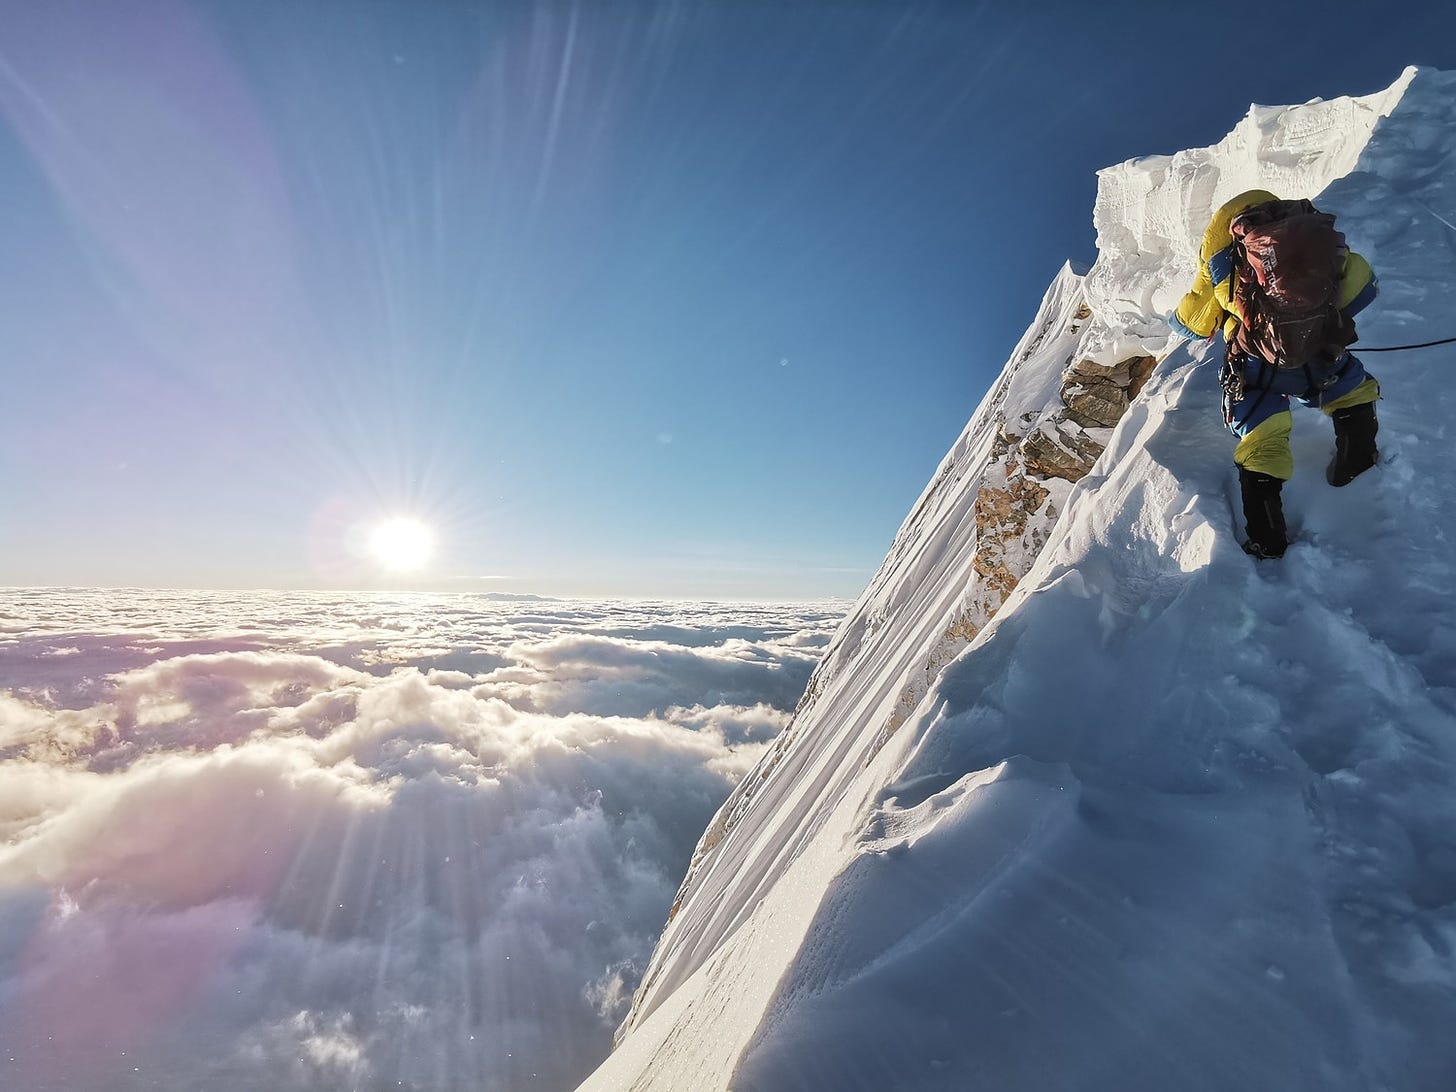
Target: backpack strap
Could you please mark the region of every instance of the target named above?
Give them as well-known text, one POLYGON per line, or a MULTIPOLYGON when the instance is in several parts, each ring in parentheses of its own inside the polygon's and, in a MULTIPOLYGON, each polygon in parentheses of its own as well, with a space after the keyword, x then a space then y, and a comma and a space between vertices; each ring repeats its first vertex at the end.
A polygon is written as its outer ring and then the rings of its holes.
POLYGON ((1230 249, 1229 301, 1236 323, 1236 327, 1232 341, 1226 340, 1227 347, 1244 355, 1262 357, 1256 350, 1250 337, 1249 324, 1252 318, 1245 313, 1243 300, 1247 298, 1256 286, 1247 286, 1248 279, 1251 275, 1242 238, 1230 229, 1231 244, 1230 249))

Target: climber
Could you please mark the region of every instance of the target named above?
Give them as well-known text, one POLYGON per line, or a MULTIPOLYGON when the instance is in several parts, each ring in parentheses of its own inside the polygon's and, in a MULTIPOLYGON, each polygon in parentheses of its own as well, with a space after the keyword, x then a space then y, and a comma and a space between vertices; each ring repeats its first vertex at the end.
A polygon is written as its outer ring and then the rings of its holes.
POLYGON ((1257 558, 1281 558, 1288 545, 1280 490, 1292 474, 1290 396, 1332 417, 1337 448, 1326 475, 1330 485, 1343 486, 1377 463, 1375 403, 1381 395, 1379 385, 1347 347, 1355 338, 1353 316, 1375 299, 1379 285, 1367 260, 1347 248, 1330 218, 1306 202, 1282 202, 1268 191, 1250 190, 1228 201, 1215 213, 1202 238, 1196 281, 1167 321, 1178 335, 1205 340, 1223 331, 1227 352, 1221 379, 1226 425, 1239 439, 1233 454, 1239 473, 1247 536, 1242 548, 1257 558), (1279 293, 1291 271, 1293 284, 1293 303, 1279 293), (1285 302, 1282 311, 1269 300, 1285 302))

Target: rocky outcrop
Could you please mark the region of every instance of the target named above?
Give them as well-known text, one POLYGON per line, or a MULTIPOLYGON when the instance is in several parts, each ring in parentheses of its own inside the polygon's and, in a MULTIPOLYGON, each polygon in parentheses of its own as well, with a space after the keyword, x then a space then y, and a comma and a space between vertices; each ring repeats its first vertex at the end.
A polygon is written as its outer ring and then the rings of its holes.
MULTIPOLYGON (((1088 474, 1105 448, 1111 432, 1146 383, 1157 363, 1152 356, 1136 356, 1109 366, 1076 357, 1063 373, 1057 398, 1038 413, 1026 414, 1014 424, 1027 430, 1018 436, 1003 416, 999 421, 990 459, 974 501, 973 577, 961 606, 901 693, 881 737, 881 743, 909 717, 942 668, 958 655, 991 620, 1038 557, 1075 482, 1088 474)), ((1072 334, 1087 316, 1083 307, 1067 330, 1072 334)))
POLYGON ((1069 419, 1086 428, 1111 428, 1120 420, 1156 365, 1156 360, 1149 356, 1138 356, 1109 367, 1090 360, 1080 360, 1070 369, 1063 382, 1062 397, 1069 419))
POLYGON ((1064 409, 1062 415, 1040 422, 1024 440, 1021 451, 1029 473, 1043 479, 1056 478, 1073 484, 1088 473, 1105 446, 1105 438, 1089 435, 1086 426, 1079 425, 1064 409))
POLYGON ((1035 533, 1028 542, 1028 531, 1034 517, 1044 514, 1054 522, 1055 510, 1048 505, 1050 491, 1033 477, 1026 474, 1014 459, 1008 458, 1004 466, 1004 484, 999 486, 988 482, 978 491, 974 505, 978 533, 974 569, 986 592, 1004 601, 1019 581, 1022 556, 1019 551, 1009 552, 1008 547, 1015 542, 1025 545, 1039 553, 1041 536, 1035 533))
POLYGON ((1136 356, 1109 366, 1087 359, 1077 360, 1064 375, 1060 394, 1061 406, 1042 418, 1022 443, 1023 454, 1031 471, 1042 478, 1054 477, 1073 483, 1088 473, 1105 446, 1108 431, 1118 423, 1155 368, 1157 360, 1150 356, 1136 356))
POLYGON ((1112 428, 1121 420, 1158 363, 1152 356, 1136 356, 1108 366, 1082 357, 1069 366, 1062 377, 1058 401, 1048 406, 1019 438, 1002 424, 993 453, 993 465, 977 495, 974 510, 977 527, 975 564, 979 596, 998 609, 1036 558, 1057 515, 1056 495, 1066 493, 1051 482, 1074 483, 1088 473, 1104 450, 1112 428))

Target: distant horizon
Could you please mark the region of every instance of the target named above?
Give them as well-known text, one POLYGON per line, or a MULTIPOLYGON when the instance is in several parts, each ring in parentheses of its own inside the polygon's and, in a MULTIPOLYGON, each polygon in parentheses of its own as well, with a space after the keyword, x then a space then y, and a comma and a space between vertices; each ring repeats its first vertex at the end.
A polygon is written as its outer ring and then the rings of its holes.
POLYGON ((560 594, 474 590, 462 588, 386 585, 371 587, 349 586, 285 586, 247 585, 227 586, 60 584, 0 584, 0 592, 123 592, 216 594, 231 593, 259 593, 332 595, 337 594, 467 596, 511 602, 606 603, 756 605, 789 607, 839 605, 846 609, 859 597, 830 595, 798 598, 734 597, 682 595, 677 596, 598 593, 560 594))

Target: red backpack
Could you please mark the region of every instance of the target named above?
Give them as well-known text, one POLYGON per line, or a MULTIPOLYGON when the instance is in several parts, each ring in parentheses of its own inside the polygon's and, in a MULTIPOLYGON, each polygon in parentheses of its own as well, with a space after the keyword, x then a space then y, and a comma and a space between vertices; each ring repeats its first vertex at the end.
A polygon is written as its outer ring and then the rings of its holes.
POLYGON ((1283 368, 1333 363, 1356 338, 1354 323, 1339 310, 1337 299, 1348 249, 1343 234, 1334 228, 1335 217, 1321 212, 1309 200, 1271 201, 1245 210, 1229 225, 1235 254, 1231 296, 1241 322, 1232 347, 1283 368))

